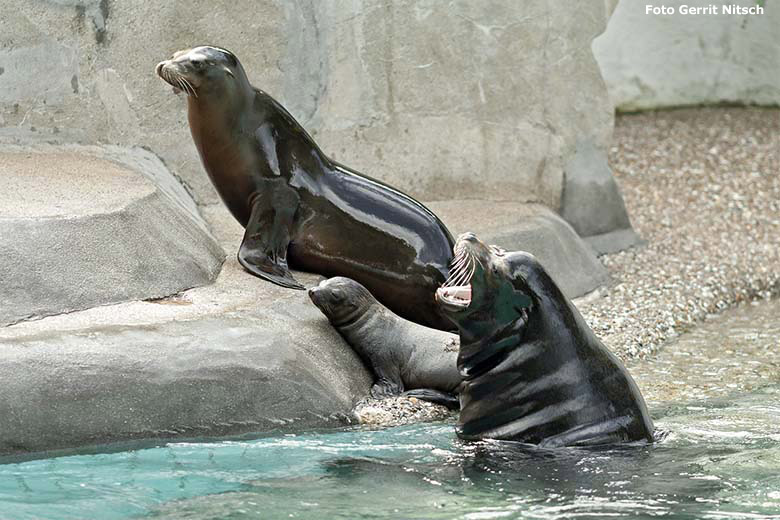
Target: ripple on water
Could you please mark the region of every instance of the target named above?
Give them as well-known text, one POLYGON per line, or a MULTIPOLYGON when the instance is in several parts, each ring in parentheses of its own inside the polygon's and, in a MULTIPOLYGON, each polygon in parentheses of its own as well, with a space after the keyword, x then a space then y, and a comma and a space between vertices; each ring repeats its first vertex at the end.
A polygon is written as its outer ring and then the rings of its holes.
POLYGON ((683 401, 694 403, 699 400, 750 392, 761 387, 780 384, 780 300, 742 306, 702 324, 692 331, 669 343, 652 359, 636 363, 629 367, 649 405, 655 405, 672 401, 683 401))
POLYGON ((661 443, 590 450, 569 449, 540 450, 507 443, 464 443, 455 437, 452 421, 411 425, 377 431, 361 429, 250 440, 201 443, 175 443, 155 448, 106 454, 74 456, 0 465, 0 518, 29 519, 123 518, 142 517, 173 519, 312 518, 456 518, 472 520, 510 518, 562 519, 593 518, 753 519, 780 518, 780 382, 777 371, 780 306, 777 302, 738 310, 683 337, 663 350, 656 360, 632 368, 649 401, 656 425, 667 433, 661 443))

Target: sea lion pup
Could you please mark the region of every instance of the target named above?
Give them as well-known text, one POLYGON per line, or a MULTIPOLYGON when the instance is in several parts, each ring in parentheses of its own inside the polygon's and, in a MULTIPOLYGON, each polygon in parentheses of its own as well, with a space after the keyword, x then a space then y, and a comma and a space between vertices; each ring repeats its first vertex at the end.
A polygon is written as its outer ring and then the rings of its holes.
POLYGON ((380 398, 401 394, 422 399, 444 405, 452 409, 458 409, 457 393, 462 380, 456 365, 458 351, 456 335, 422 326, 401 318, 382 305, 359 282, 343 277, 335 277, 321 282, 318 286, 308 290, 310 298, 366 364, 375 373, 376 381, 371 390, 371 397, 380 398))
POLYGON ((445 314, 458 326, 460 337, 458 367, 464 379, 460 392, 461 411, 456 433, 462 438, 511 440, 548 447, 569 446, 588 446, 615 443, 653 440, 653 426, 644 401, 635 383, 623 365, 595 336, 572 303, 567 299, 546 271, 532 255, 522 252, 508 253, 482 243, 474 234, 466 233, 457 239, 451 277, 435 294, 445 314))
POLYGON ((302 289, 287 266, 328 276, 346 275, 365 285, 378 300, 403 317, 433 327, 452 330, 452 325, 440 315, 434 297, 435 290, 446 279, 454 241, 446 227, 430 210, 402 192, 345 167, 328 158, 296 120, 272 97, 251 85, 240 62, 231 52, 217 47, 203 46, 175 53, 172 58, 157 65, 156 73, 175 88, 186 93, 191 133, 207 173, 228 209, 246 229, 237 259, 250 273, 287 288, 302 289))

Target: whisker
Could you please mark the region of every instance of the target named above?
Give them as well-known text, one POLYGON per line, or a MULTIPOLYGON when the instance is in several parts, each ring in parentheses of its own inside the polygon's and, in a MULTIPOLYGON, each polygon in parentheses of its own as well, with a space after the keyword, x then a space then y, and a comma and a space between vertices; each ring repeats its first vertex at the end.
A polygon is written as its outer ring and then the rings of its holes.
POLYGON ((458 264, 463 262, 466 258, 466 256, 464 255, 458 255, 453 259, 452 264, 454 266, 458 264))
POLYGON ((468 266, 468 262, 467 260, 463 260, 462 262, 450 269, 450 275, 451 277, 454 273, 459 272, 463 270, 468 266))
POLYGON ((455 287, 463 285, 463 283, 467 278, 468 272, 463 272, 459 277, 452 281, 451 285, 449 286, 454 287, 455 287))
POLYGON ((448 279, 443 286, 450 287, 462 285, 470 281, 475 271, 474 258, 469 255, 464 263, 456 270, 452 271, 448 279))
POLYGON ((197 93, 195 89, 192 85, 187 78, 182 78, 185 84, 188 86, 190 94, 197 98, 197 93))

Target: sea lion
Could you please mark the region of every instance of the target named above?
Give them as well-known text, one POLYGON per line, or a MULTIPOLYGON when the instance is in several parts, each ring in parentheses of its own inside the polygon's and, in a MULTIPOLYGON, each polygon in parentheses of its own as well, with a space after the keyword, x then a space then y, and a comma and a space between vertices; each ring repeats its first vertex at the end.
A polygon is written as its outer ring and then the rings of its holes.
POLYGON ((273 97, 251 85, 239 60, 228 50, 210 46, 203 46, 175 53, 172 58, 157 64, 156 73, 165 81, 188 95, 188 115, 191 133, 207 173, 228 209, 246 229, 237 259, 250 273, 287 288, 302 289, 287 266, 328 276, 346 275, 365 285, 383 304, 405 318, 437 328, 453 328, 440 314, 434 299, 435 290, 446 278, 454 240, 445 226, 429 209, 402 192, 341 165, 327 157, 298 122, 273 97))
POLYGON ((435 295, 445 314, 458 327, 460 338, 458 365, 463 381, 460 391, 461 411, 457 428, 458 435, 465 439, 494 439, 518 441, 547 447, 592 445, 653 440, 653 425, 640 391, 623 365, 598 339, 546 271, 532 255, 524 252, 507 253, 498 248, 485 246, 474 234, 466 233, 458 238, 450 277, 435 295))
POLYGON ((335 277, 321 282, 318 286, 309 289, 309 295, 312 300, 376 376, 376 381, 371 390, 372 397, 379 398, 402 394, 434 402, 456 410, 459 406, 457 394, 462 380, 456 365, 458 350, 458 339, 456 335, 422 326, 399 317, 377 301, 365 287, 353 280, 342 277, 335 277))

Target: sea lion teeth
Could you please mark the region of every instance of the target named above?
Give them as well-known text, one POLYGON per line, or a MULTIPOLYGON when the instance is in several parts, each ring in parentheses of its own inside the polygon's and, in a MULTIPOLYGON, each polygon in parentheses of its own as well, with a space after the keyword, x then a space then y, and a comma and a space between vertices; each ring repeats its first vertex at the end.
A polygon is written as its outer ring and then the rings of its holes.
MULTIPOLYGON (((436 297, 443 311, 460 330, 458 368, 464 379, 460 391, 461 411, 457 427, 458 436, 468 440, 487 439, 509 440, 549 447, 584 446, 637 441, 653 442, 653 425, 639 389, 623 365, 598 339, 549 275, 531 254, 487 247, 473 235, 461 235, 453 251, 466 254, 472 261, 467 284, 446 284, 437 290, 436 297)), ((460 282, 463 275, 459 272, 453 282, 460 282)))

